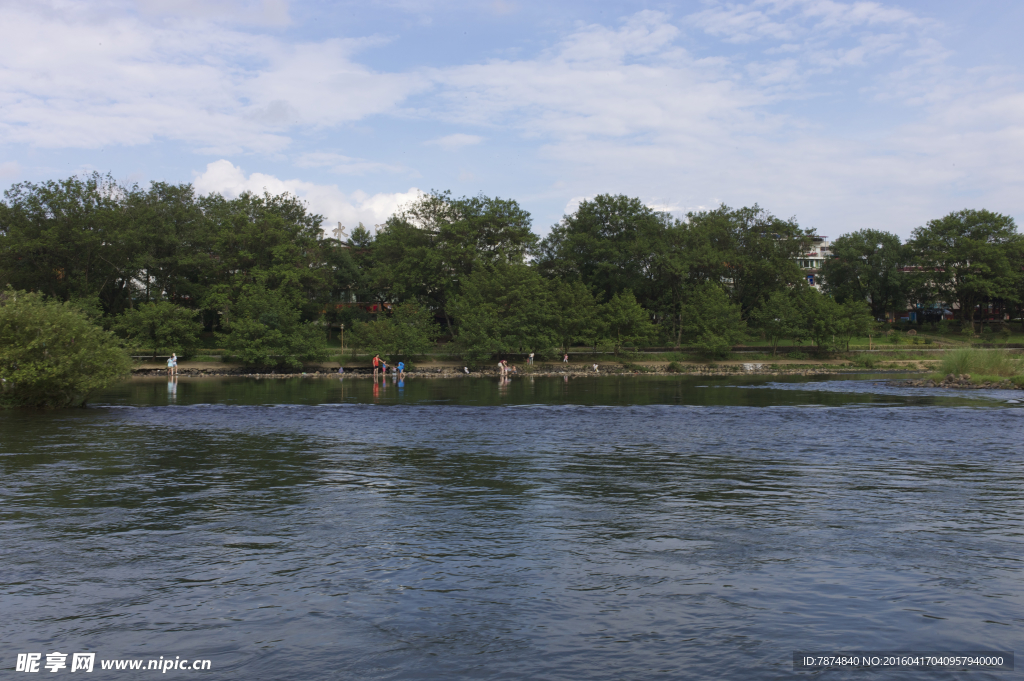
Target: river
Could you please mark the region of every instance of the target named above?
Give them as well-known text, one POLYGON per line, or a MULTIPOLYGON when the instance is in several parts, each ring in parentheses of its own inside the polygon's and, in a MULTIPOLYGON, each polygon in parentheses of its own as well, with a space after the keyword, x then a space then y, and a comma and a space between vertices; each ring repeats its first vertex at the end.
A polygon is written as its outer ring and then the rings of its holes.
MULTIPOLYGON (((1024 625, 1023 411, 1011 392, 889 388, 882 379, 611 377, 409 380, 402 386, 332 378, 135 380, 108 392, 87 409, 52 412, 16 411, 0 414, 0 668, 14 669, 16 653, 95 652, 98 659, 209 659, 210 671, 166 673, 208 679, 637 679, 642 678, 787 679, 818 674, 793 671, 793 652, 847 650, 1012 651, 1024 625)), ((1005 672, 925 672, 932 678, 1006 678, 1005 672)))

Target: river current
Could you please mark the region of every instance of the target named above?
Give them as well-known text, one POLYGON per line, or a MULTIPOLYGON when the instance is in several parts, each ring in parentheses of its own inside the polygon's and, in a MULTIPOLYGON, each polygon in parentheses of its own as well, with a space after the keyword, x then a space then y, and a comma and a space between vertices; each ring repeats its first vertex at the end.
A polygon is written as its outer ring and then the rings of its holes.
MULTIPOLYGON (((1024 413, 1014 393, 889 388, 882 379, 577 378, 409 380, 402 386, 347 379, 132 381, 102 396, 87 410, 0 413, 0 668, 14 673, 16 653, 95 652, 98 658, 200 658, 212 661, 209 672, 167 671, 167 676, 212 679, 638 679, 643 678, 786 679, 819 674, 793 671, 793 651, 1013 650, 1024 625, 1024 413)), ((931 671, 927 678, 1008 678, 1012 673, 931 671)), ((100 671, 96 677, 152 677, 154 673, 100 671)))

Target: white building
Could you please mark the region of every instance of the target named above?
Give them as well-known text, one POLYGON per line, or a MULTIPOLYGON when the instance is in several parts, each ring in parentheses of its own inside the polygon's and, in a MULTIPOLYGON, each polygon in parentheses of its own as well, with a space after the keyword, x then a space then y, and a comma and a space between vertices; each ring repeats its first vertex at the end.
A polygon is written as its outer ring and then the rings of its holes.
POLYGON ((831 257, 831 246, 827 236, 813 236, 809 238, 811 244, 808 251, 799 255, 797 261, 799 267, 803 270, 809 285, 820 291, 822 282, 820 270, 825 260, 831 257))

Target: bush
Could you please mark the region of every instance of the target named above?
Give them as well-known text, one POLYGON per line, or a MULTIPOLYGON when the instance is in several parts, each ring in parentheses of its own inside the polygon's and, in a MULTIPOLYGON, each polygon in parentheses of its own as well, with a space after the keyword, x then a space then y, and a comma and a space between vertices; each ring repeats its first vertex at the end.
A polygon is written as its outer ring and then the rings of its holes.
POLYGON ((808 358, 808 354, 801 352, 795 351, 787 354, 787 358, 797 360, 802 360, 808 358))
POLYGON ((202 325, 196 321, 198 311, 184 308, 166 301, 147 303, 126 311, 115 319, 114 328, 118 333, 130 339, 137 348, 151 349, 154 360, 159 349, 177 352, 186 357, 192 354, 199 341, 202 325))
POLYGON ((684 367, 677 362, 673 360, 668 366, 666 370, 670 373, 682 373, 685 371, 684 367))
POLYGON ((316 322, 301 323, 299 310, 287 300, 280 290, 268 290, 261 281, 246 286, 236 305, 238 315, 230 324, 230 334, 221 337, 229 354, 236 357, 247 365, 258 367, 287 367, 294 370, 301 368, 303 362, 323 361, 328 357, 325 328, 316 322))
POLYGON ((940 365, 940 371, 943 375, 979 374, 1008 377, 1020 374, 1024 368, 1020 359, 1014 357, 1004 350, 985 350, 968 347, 962 347, 949 350, 944 353, 940 365))
POLYGON ((0 298, 0 406, 9 407, 15 406, 54 408, 84 406, 92 395, 127 376, 131 368, 131 358, 113 335, 90 322, 85 313, 69 304, 45 299, 40 294, 20 292, 9 288, 0 298))

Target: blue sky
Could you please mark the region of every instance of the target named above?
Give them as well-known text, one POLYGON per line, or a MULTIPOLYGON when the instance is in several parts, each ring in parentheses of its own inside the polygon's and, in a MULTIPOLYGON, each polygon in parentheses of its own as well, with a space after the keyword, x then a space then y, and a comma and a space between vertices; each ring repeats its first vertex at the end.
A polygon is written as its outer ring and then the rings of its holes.
POLYGON ((580 200, 601 193, 625 193, 677 214, 718 205, 759 205, 831 237, 869 226, 908 236, 912 229, 956 209, 986 208, 1024 219, 1024 88, 1019 30, 1024 24, 1024 2, 847 2, 836 0, 758 0, 661 3, 491 0, 480 2, 290 2, 286 0, 173 0, 103 1, 7 0, 0 13, 0 187, 100 170, 125 181, 193 182, 201 192, 292 191, 333 224, 380 223, 397 207, 429 189, 514 198, 534 215, 534 231, 543 234, 580 200))

